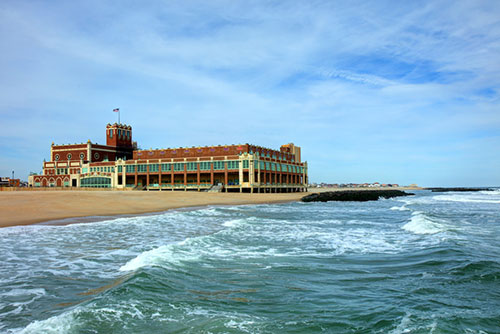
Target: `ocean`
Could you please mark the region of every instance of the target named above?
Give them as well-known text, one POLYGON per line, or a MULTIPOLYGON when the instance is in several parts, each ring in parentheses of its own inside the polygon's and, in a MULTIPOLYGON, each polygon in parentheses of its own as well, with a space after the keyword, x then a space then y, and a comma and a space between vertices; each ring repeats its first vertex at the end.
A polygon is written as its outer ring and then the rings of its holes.
POLYGON ((500 191, 434 193, 418 190, 414 196, 360 203, 351 202, 295 203, 204 208, 173 211, 153 215, 111 218, 100 222, 71 224, 63 226, 38 225, 0 229, 0 333, 323 333, 500 333, 500 191))

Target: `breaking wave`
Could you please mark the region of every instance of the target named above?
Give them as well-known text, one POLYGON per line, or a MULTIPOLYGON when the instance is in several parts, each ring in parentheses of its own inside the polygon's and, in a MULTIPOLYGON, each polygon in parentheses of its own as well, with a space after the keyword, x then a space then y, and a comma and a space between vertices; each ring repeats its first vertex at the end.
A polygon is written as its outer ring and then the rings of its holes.
POLYGON ((434 234, 442 232, 448 230, 447 226, 441 221, 439 221, 436 219, 433 220, 427 216, 422 212, 418 211, 412 212, 412 216, 409 222, 401 227, 405 230, 417 234, 434 234))
POLYGON ((494 203, 492 204, 500 203, 500 197, 496 198, 491 198, 491 196, 485 195, 487 196, 482 196, 485 194, 476 194, 472 195, 442 195, 434 196, 433 199, 439 201, 459 202, 470 203, 494 203))

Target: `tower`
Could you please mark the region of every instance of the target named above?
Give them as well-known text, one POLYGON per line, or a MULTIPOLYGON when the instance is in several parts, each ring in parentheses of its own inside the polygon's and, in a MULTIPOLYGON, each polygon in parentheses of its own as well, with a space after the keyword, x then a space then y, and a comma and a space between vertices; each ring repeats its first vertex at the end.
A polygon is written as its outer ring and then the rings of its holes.
POLYGON ((107 124, 106 129, 106 145, 109 146, 125 148, 133 148, 132 139, 132 127, 125 124, 119 124, 115 123, 113 124, 107 124))
POLYGON ((301 148, 297 146, 292 143, 288 143, 290 144, 283 145, 280 147, 280 151, 293 154, 295 157, 295 161, 297 162, 301 162, 301 148))

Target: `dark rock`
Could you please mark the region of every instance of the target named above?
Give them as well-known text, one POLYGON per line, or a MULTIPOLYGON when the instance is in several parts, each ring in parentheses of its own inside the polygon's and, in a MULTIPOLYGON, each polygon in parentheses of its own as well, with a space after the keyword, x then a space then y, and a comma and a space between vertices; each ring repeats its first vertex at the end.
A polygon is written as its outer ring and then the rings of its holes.
POLYGON ((442 187, 438 187, 434 188, 425 188, 426 190, 430 190, 433 192, 469 192, 486 191, 493 190, 490 188, 476 188, 456 187, 452 187, 448 188, 442 187))
POLYGON ((370 201, 377 200, 381 197, 386 199, 394 197, 414 195, 413 193, 407 193, 403 191, 397 190, 353 190, 351 191, 323 192, 319 193, 314 193, 306 196, 301 199, 302 202, 316 202, 339 201, 370 201))

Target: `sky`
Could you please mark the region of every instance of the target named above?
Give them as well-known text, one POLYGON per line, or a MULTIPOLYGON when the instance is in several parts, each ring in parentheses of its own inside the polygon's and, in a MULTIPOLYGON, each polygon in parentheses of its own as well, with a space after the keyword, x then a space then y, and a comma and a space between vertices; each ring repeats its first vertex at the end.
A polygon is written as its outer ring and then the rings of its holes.
POLYGON ((41 172, 43 159, 49 159, 51 142, 59 144, 91 142, 105 143, 105 125, 117 121, 116 107, 121 109, 121 122, 133 126, 133 137, 142 149, 249 143, 275 149, 291 141, 302 148, 302 158, 308 162, 310 182, 347 183, 375 182, 407 184, 416 183, 423 186, 500 186, 500 1, 252 1, 111 1, 97 0, 75 1, 1 0, 0 8, 0 176, 15 176, 25 180, 30 172, 41 172))

